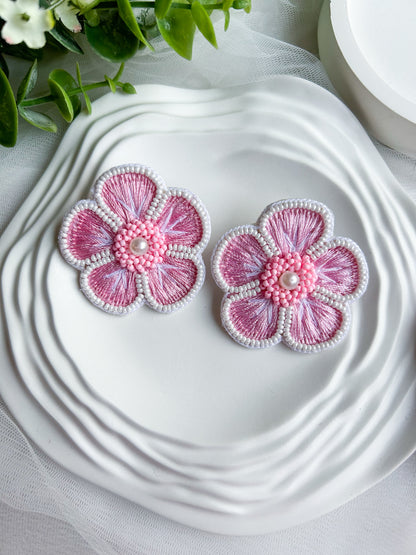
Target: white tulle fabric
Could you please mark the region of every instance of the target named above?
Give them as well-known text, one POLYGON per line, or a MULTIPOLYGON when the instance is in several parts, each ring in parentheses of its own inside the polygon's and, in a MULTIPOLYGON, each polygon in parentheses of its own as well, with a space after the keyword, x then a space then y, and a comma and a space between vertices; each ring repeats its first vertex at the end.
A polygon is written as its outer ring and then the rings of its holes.
MULTIPOLYGON (((295 554, 328 553, 409 554, 413 552, 416 533, 416 504, 415 456, 381 484, 352 502, 317 521, 268 536, 244 538, 216 536, 187 528, 165 519, 88 483, 65 471, 38 451, 28 440, 0 401, 0 553, 9 554, 140 554, 295 554)), ((157 40, 155 54, 142 53, 127 64, 125 79, 137 84, 153 82, 192 88, 215 87, 253 82, 278 74, 297 75, 332 90, 329 80, 317 57, 316 27, 322 0, 253 0, 253 14, 234 13, 228 33, 222 34, 223 19, 216 21, 220 50, 215 52, 204 40, 196 40, 193 63, 182 60, 157 40)), ((12 150, 1 149, 0 230, 4 228, 42 173, 61 137, 44 133, 22 123, 18 146, 12 150)), ((416 199, 416 161, 378 144, 379 151, 403 186, 416 199)), ((80 62, 85 81, 101 79, 103 74, 114 71, 109 64, 98 64, 96 56, 88 54, 80 62)), ((46 62, 41 71, 41 81, 45 82, 48 71, 57 65, 74 72, 75 60, 71 55, 46 62)), ((17 83, 27 69, 27 62, 13 67, 13 78, 17 83)))

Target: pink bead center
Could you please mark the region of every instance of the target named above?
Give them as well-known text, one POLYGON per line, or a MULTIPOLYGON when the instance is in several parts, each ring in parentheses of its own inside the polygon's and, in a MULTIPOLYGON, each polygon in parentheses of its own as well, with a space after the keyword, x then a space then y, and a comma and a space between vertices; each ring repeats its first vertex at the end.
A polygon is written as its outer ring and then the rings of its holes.
POLYGON ((132 272, 137 272, 141 273, 153 267, 162 261, 167 248, 164 238, 157 225, 148 220, 133 220, 118 230, 113 245, 113 251, 116 259, 122 267, 132 272))
POLYGON ((317 277, 313 263, 308 255, 301 256, 298 252, 293 252, 283 255, 277 255, 270 258, 266 264, 265 269, 260 277, 260 287, 265 297, 272 300, 273 303, 283 307, 288 307, 298 302, 305 297, 315 289, 317 277))

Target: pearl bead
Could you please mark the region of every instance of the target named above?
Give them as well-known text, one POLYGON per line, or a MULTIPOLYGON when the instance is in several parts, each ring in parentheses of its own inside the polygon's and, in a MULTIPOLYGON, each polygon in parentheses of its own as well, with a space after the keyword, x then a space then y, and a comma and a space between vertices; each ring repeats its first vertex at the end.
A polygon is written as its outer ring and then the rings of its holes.
POLYGON ((145 238, 139 236, 135 238, 131 241, 129 246, 130 250, 133 254, 138 256, 146 254, 149 248, 149 244, 145 238))
POLYGON ((294 290, 299 284, 300 279, 297 273, 289 271, 287 271, 280 275, 279 282, 280 286, 287 290, 294 290))

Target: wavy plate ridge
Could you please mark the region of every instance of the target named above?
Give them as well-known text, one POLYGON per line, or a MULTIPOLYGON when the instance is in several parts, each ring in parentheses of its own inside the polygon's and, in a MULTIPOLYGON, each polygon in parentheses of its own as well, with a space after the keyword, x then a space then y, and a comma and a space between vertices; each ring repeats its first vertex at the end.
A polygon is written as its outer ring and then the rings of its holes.
MULTIPOLYGON (((31 416, 53 429, 59 446, 50 450, 39 435, 32 438, 63 465, 63 453, 72 448, 78 455, 71 461, 71 470, 166 515, 194 526, 225 533, 258 533, 301 522, 332 508, 368 487, 401 461, 416 445, 416 436, 403 421, 404 415, 414 414, 415 356, 413 344, 415 287, 405 276, 410 275, 416 235, 412 220, 416 210, 403 195, 357 122, 335 98, 316 86, 288 76, 256 85, 220 91, 186 91, 156 86, 143 86, 139 97, 120 102, 108 96, 97 102, 93 119, 83 117, 71 127, 44 176, 3 237, 9 251, 2 261, 3 314, 15 363, 3 372, 10 389, 1 392, 18 420, 31 433, 31 416), (305 167, 299 187, 331 205, 326 195, 332 196, 339 216, 344 209, 347 215, 335 232, 354 224, 371 266, 372 289, 368 299, 354 311, 354 324, 341 357, 326 359, 333 371, 318 375, 319 388, 301 391, 302 401, 254 427, 252 433, 229 433, 218 442, 212 441, 213 433, 196 442, 194 431, 180 435, 165 430, 157 420, 154 427, 144 424, 98 390, 62 327, 62 309, 54 280, 61 262, 56 254, 56 229, 65 210, 84 195, 101 168, 120 158, 122 149, 132 153, 138 146, 151 157, 158 141, 166 145, 179 140, 198 158, 198 149, 213 145, 214 152, 232 176, 240 177, 241 157, 253 160, 260 170, 271 176, 275 167, 288 175, 305 167), (393 430, 397 452, 396 460, 381 468, 378 458, 386 447, 381 439, 393 430), (78 149, 68 158, 68 144, 79 144, 78 149), (29 407, 22 412, 17 409, 23 398, 29 407), (320 500, 325 491, 327 502, 323 508, 320 500), (311 186, 304 181, 311 171, 311 186), (361 338, 365 326, 371 329, 361 338), (364 459, 367 467, 360 471, 364 459)), ((285 353, 277 354, 295 367, 298 378, 317 363, 299 363, 285 353)), ((295 391, 303 386, 285 376, 285 383, 295 391)), ((280 380, 268 377, 263 387, 278 387, 280 380)), ((276 194, 285 194, 290 187, 277 182, 276 194)), ((273 194, 267 184, 261 184, 261 197, 273 194)), ((218 215, 218 225, 224 224, 227 214, 218 215)), ((189 166, 189 176, 199 175, 189 166)), ((217 325, 211 330, 216 342, 217 325)), ((167 173, 174 166, 166 162, 167 173)))

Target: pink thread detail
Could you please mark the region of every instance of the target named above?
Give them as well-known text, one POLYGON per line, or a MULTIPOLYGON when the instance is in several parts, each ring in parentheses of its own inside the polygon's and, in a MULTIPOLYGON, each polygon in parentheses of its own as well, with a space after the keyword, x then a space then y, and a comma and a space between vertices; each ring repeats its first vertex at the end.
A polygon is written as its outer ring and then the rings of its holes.
POLYGON ((258 279, 262 271, 267 260, 267 256, 257 239, 253 235, 247 234, 242 234, 231 238, 224 250, 220 263, 221 274, 229 286, 236 287, 243 285, 250 281, 258 279))
POLYGON ((161 231, 164 235, 166 243, 179 243, 184 246, 195 247, 201 241, 204 230, 202 221, 197 211, 186 198, 178 196, 171 196, 166 202, 158 219, 158 224, 161 231))
POLYGON ((113 231, 109 225, 103 221, 98 214, 91 210, 85 209, 75 214, 70 224, 67 236, 67 246, 71 254, 79 260, 84 260, 110 247, 113 241, 113 231))
POLYGON ((295 200, 277 202, 267 208, 260 217, 258 226, 242 226, 231 231, 220 240, 213 254, 213 273, 218 284, 225 292, 222 313, 222 320, 227 330, 236 341, 248 347, 262 347, 277 343, 282 339, 292 349, 309 352, 323 349, 332 346, 344 336, 349 322, 348 304, 362 295, 366 289, 368 277, 367 266, 363 255, 357 245, 349 239, 337 238, 327 239, 333 228, 333 216, 325 206, 314 201, 295 200))
POLYGON ((270 258, 265 267, 264 271, 260 277, 260 286, 266 299, 271 299, 273 303, 285 307, 291 306, 307 296, 314 291, 317 277, 313 263, 308 255, 301 256, 298 252, 292 252, 281 256, 277 255, 270 258), (292 289, 288 289, 281 285, 282 278, 286 272, 291 273, 298 278, 298 284, 292 289))
POLYGON ((108 208, 124 222, 143 219, 147 212, 156 193, 157 189, 156 185, 148 176, 137 173, 130 172, 115 175, 108 178, 104 184, 101 191, 101 196, 102 200, 108 208))
POLYGON ((259 341, 269 339, 277 333, 279 308, 276 304, 272 303, 261 294, 252 297, 239 299, 232 302, 229 308, 229 316, 232 323, 236 330, 245 337, 250 339, 259 341))
POLYGON ((147 272, 148 283, 151 295, 160 305, 166 305, 179 301, 185 297, 191 289, 197 278, 197 268, 192 260, 176 258, 171 258, 163 260, 163 262, 147 272))
POLYGON ((196 293, 203 283, 204 271, 201 255, 209 234, 209 217, 197 198, 186 191, 168 188, 153 181, 148 170, 126 171, 121 167, 114 168, 98 180, 93 189, 93 200, 79 202, 64 219, 59 238, 59 243, 63 256, 72 266, 84 268, 81 275, 81 289, 92 302, 105 311, 120 314, 133 310, 144 301, 157 311, 166 312, 180 307, 196 293))
POLYGON ((292 321, 290 331, 291 337, 296 341, 302 344, 309 345, 313 345, 325 342, 330 340, 336 335, 342 324, 344 316, 340 310, 329 305, 323 301, 312 297, 309 297, 293 307, 292 312, 292 321))
POLYGON ((161 263, 167 248, 164 238, 159 229, 154 223, 148 220, 141 221, 139 220, 134 220, 118 230, 113 245, 114 254, 120 265, 130 271, 142 273, 146 270, 152 268, 156 265, 161 263), (136 239, 143 239, 147 245, 147 251, 143 254, 137 254, 131 249, 132 242, 136 239))
POLYGON ((360 273, 356 257, 349 249, 340 246, 330 248, 323 254, 314 261, 316 271, 318 278, 318 284, 330 291, 337 294, 345 295, 353 293, 356 289, 360 280, 360 273))
POLYGON ((126 307, 134 302, 137 297, 137 293, 136 279, 134 274, 122 268, 115 260, 92 270, 88 277, 88 283, 93 293, 100 299, 113 306, 122 307, 126 307))
POLYGON ((309 247, 318 241, 324 232, 325 226, 323 217, 320 213, 301 207, 289 208, 272 213, 267 220, 265 228, 272 238, 279 252, 283 254, 291 252, 297 252, 303 255, 309 247))

